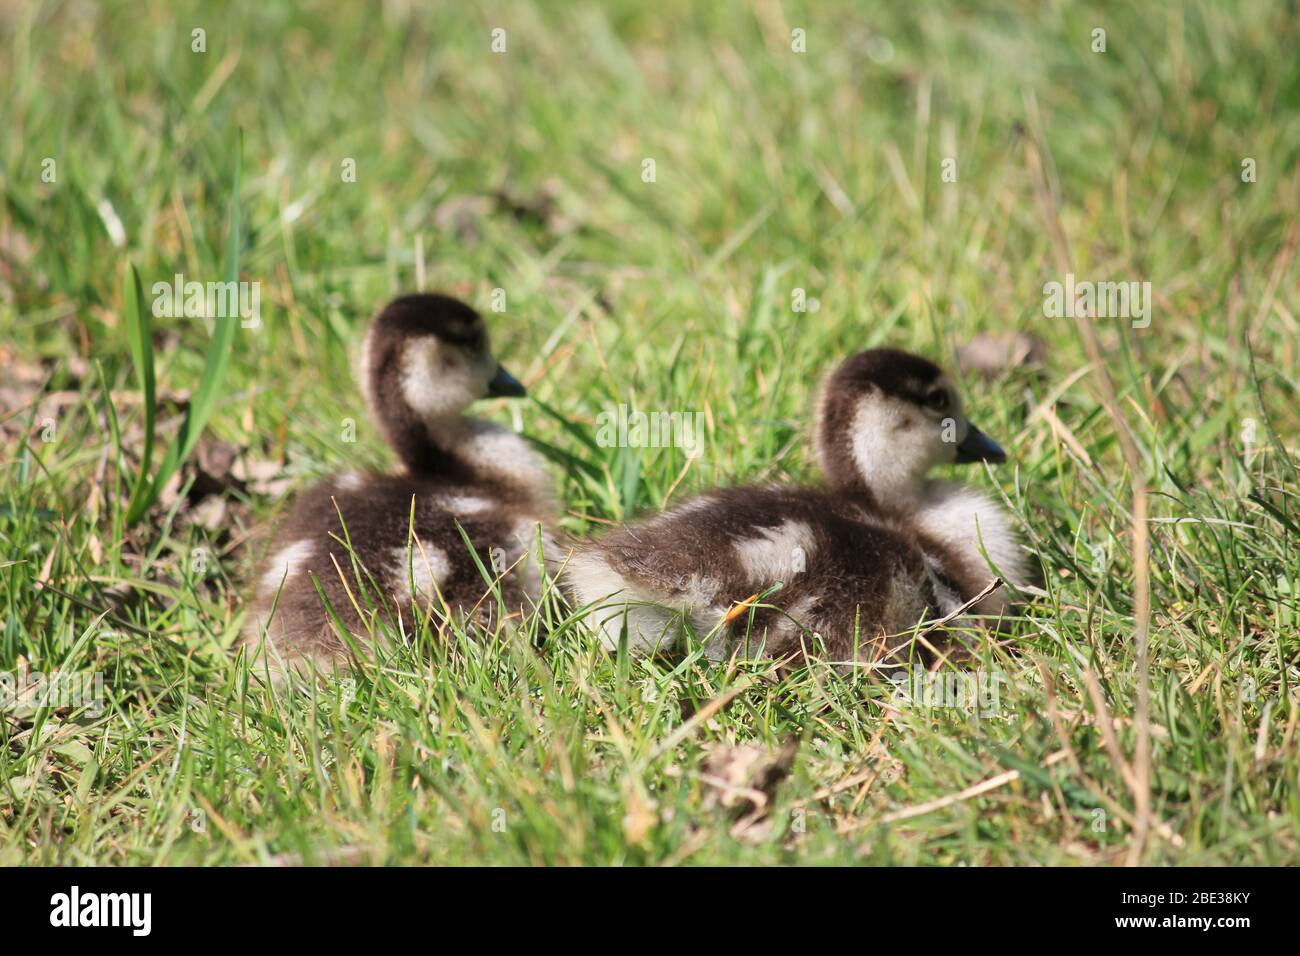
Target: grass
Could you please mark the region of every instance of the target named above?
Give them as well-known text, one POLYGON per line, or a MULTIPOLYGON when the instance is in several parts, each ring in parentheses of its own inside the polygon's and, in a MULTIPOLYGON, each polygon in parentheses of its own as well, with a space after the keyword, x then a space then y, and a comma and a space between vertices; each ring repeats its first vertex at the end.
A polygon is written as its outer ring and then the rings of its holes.
MULTIPOLYGON (((1288 3, 861 5, 845 3, 488 4, 453 12, 394 1, 372 9, 326 4, 146 2, 1 4, 0 310, 4 453, 0 477, 0 670, 101 674, 105 707, 8 705, 0 720, 0 862, 135 864, 310 862, 464 863, 1285 864, 1300 860, 1300 760, 1296 746, 1300 504, 1296 479, 1300 113, 1299 21, 1288 3), (349 352, 368 316, 393 294, 422 285, 461 294, 488 314, 499 352, 536 400, 483 406, 552 450, 569 531, 578 536, 722 482, 813 477, 804 428, 815 382, 846 353, 885 342, 951 362, 955 349, 982 333, 1031 332, 1046 343, 1043 365, 963 381, 972 417, 1011 451, 1011 464, 966 478, 1005 495, 1044 564, 1048 591, 1015 624, 1013 641, 983 646, 979 669, 1006 675, 991 717, 951 707, 890 706, 892 690, 867 674, 685 658, 634 662, 601 651, 582 620, 555 609, 496 636, 427 633, 346 681, 271 690, 232 651, 257 538, 285 497, 251 482, 226 492, 223 521, 197 521, 183 491, 201 478, 193 463, 137 524, 126 520, 146 435, 123 293, 128 260, 152 282, 220 277, 234 220, 241 278, 262 282, 262 326, 237 331, 207 433, 279 468, 289 493, 338 468, 392 464, 349 379, 349 352), (765 824, 747 828, 719 805, 704 761, 717 746, 793 743, 797 754, 765 824), (1149 328, 1101 318, 1085 328, 1044 315, 1043 283, 1060 280, 1064 260, 1081 279, 1151 281, 1155 304, 1149 328), (705 454, 598 446, 596 415, 618 405, 706 413, 705 454), (1131 483, 1149 492, 1149 716, 1139 708, 1131 483), (1082 331, 1094 332, 1137 454, 1133 475, 1082 331), (239 130, 244 140, 236 219, 231 189, 239 130), (1146 733, 1150 771, 1128 769, 1146 733), (796 288, 818 301, 816 311, 792 311, 796 288), (507 29, 505 54, 489 49, 495 27, 507 29), (1105 54, 1089 49, 1096 26, 1107 29, 1105 54), (943 159, 956 158, 957 182, 941 181, 943 159), (792 29, 806 30, 806 53, 791 51, 792 29), (1033 171, 1039 143, 1051 194, 1033 171), (1068 258, 1050 238, 1058 216, 1068 258)), ((201 320, 153 318, 160 444, 172 443, 204 369, 211 333, 201 320)))

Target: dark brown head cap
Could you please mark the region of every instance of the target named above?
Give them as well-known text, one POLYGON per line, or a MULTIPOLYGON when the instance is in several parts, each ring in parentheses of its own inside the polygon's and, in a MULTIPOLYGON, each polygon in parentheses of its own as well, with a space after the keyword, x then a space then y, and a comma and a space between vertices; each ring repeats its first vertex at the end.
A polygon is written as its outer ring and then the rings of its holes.
POLYGON ((414 337, 431 335, 441 340, 474 350, 483 349, 486 344, 486 334, 483 320, 474 309, 460 300, 438 293, 417 293, 402 296, 389 303, 375 319, 371 333, 371 346, 393 340, 404 340, 414 337))
POLYGON ((412 471, 434 472, 452 449, 435 447, 430 428, 445 430, 458 421, 470 404, 483 397, 524 395, 524 387, 501 367, 489 351, 486 325, 475 310, 455 298, 439 294, 423 293, 402 296, 389 303, 372 322, 361 351, 358 377, 365 396, 391 444, 412 471))
POLYGON ((872 390, 878 390, 887 395, 917 404, 923 404, 930 390, 944 375, 943 370, 925 358, 895 348, 875 348, 849 357, 834 372, 826 384, 830 394, 853 400, 872 390))

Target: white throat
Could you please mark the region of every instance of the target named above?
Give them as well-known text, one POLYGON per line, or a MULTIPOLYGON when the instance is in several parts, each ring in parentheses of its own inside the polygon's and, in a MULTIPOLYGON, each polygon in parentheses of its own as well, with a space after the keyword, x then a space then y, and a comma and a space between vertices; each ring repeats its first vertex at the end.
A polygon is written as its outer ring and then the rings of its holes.
POLYGON ((476 473, 513 489, 532 502, 540 509, 548 513, 556 511, 554 484, 539 456, 525 438, 504 426, 490 421, 459 415, 449 419, 426 419, 425 423, 431 438, 439 447, 471 467, 476 473))
POLYGON ((485 383, 491 372, 459 361, 443 362, 439 360, 439 343, 431 337, 416 340, 406 344, 401 354, 399 377, 401 393, 407 404, 424 420, 441 421, 458 417, 468 405, 483 394, 485 383))

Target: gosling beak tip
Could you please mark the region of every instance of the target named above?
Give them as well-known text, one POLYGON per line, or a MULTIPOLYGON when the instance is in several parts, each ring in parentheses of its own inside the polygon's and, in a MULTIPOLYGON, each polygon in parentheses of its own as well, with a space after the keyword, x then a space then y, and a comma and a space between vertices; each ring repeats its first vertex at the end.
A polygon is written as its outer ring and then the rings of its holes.
POLYGON ((983 461, 995 463, 1004 463, 1007 459, 1005 451, 992 439, 973 425, 969 425, 966 437, 957 447, 956 463, 969 463, 983 461))
POLYGON ((521 397, 527 394, 525 386, 499 364, 496 371, 488 386, 488 396, 493 397, 521 397))

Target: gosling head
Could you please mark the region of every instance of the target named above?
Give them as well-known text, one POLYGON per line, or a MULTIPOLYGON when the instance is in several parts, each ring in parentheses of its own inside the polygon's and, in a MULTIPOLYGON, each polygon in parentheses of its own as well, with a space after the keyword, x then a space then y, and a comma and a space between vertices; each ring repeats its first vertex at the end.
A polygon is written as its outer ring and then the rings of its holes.
POLYGON ((823 384, 818 402, 815 438, 818 456, 829 483, 840 490, 866 490, 884 507, 907 507, 916 503, 923 492, 928 471, 942 464, 1007 460, 1003 449, 966 419, 958 392, 939 367, 920 357, 896 349, 880 348, 860 353, 845 360, 823 384))
POLYGON ((481 317, 467 305, 451 297, 437 294, 413 294, 394 299, 375 319, 365 339, 359 372, 364 395, 382 419, 403 405, 424 420, 440 420, 457 416, 476 400, 492 396, 523 396, 526 389, 490 354, 486 329, 481 317))
POLYGON ((477 399, 496 396, 524 396, 524 386, 504 369, 489 351, 487 332, 482 318, 469 306, 449 296, 434 294, 413 294, 396 298, 379 313, 365 337, 358 371, 362 392, 398 454, 413 468, 429 468, 430 436, 454 429, 466 408, 477 399))

